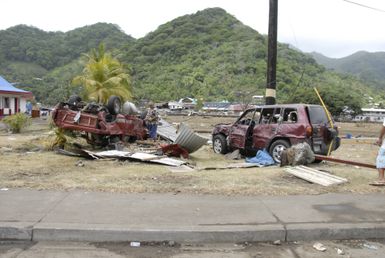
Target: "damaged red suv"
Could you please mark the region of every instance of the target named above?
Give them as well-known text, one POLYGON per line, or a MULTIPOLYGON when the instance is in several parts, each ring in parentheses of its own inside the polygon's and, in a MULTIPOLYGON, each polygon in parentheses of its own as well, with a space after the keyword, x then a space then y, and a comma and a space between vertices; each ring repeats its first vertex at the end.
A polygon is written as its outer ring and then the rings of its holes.
POLYGON ((230 151, 237 149, 245 151, 256 151, 260 149, 266 149, 276 162, 280 162, 281 155, 282 151, 297 143, 307 142, 311 147, 315 154, 327 155, 330 143, 332 146, 332 150, 336 150, 340 144, 340 139, 338 136, 338 130, 335 125, 332 129, 326 113, 322 106, 317 105, 297 104, 281 105, 271 105, 261 106, 247 110, 232 124, 220 124, 216 125, 212 132, 213 146, 214 152, 224 154, 230 151))

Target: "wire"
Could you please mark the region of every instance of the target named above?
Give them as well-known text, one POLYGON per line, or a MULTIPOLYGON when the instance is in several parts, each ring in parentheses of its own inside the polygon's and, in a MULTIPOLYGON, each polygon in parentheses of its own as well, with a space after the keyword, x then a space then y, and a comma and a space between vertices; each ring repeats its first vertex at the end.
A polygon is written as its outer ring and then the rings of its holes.
POLYGON ((385 12, 385 10, 384 10, 377 8, 369 6, 359 3, 348 0, 341 0, 352 4, 353 4, 363 7, 373 10, 381 12, 385 12))

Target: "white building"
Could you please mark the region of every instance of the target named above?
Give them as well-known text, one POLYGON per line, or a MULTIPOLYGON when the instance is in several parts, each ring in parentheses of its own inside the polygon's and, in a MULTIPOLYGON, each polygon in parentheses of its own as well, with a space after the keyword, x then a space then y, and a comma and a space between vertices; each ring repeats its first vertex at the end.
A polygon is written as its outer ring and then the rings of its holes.
POLYGON ((33 98, 32 92, 22 90, 15 87, 10 83, 0 76, 0 117, 7 115, 11 115, 20 112, 25 113, 26 109, 27 100, 33 98))
POLYGON ((173 111, 181 110, 185 109, 184 108, 183 104, 178 102, 173 101, 169 101, 171 102, 168 102, 169 109, 173 111))
POLYGON ((385 117, 385 109, 366 108, 362 108, 362 111, 363 113, 354 117, 353 121, 372 122, 383 122, 385 117))

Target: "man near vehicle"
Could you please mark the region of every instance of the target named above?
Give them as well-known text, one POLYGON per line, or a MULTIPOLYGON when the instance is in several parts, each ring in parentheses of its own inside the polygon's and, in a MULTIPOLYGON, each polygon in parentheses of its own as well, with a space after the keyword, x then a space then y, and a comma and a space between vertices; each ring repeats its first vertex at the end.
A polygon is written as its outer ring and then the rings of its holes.
POLYGON ((156 109, 155 108, 154 103, 150 102, 149 104, 149 108, 148 108, 146 117, 145 118, 146 125, 149 131, 150 138, 154 140, 154 142, 157 138, 157 126, 160 118, 158 113, 156 109))
POLYGON ((385 186, 384 169, 385 171, 385 141, 383 140, 385 133, 385 118, 380 132, 380 135, 376 142, 377 145, 381 146, 379 150, 378 155, 376 161, 376 166, 378 170, 379 175, 378 177, 378 181, 372 183, 372 185, 385 186))

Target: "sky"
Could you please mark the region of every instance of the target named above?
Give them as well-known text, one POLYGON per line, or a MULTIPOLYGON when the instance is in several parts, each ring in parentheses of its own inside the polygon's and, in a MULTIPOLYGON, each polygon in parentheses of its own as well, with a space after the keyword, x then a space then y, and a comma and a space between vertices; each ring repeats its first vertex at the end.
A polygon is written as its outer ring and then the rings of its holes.
MULTIPOLYGON (((243 23, 263 34, 268 34, 269 0, 107 0, 1 0, 0 31, 16 25, 24 24, 36 27, 46 31, 61 31, 65 32, 76 28, 100 22, 104 22, 116 24, 126 33, 136 38, 143 37, 148 33, 157 29, 157 27, 180 16, 193 13, 211 7, 221 7, 234 16, 243 23)), ((344 57, 361 50, 372 52, 385 51, 385 34, 381 27, 385 22, 385 0, 353 0, 356 4, 346 0, 279 0, 278 13, 278 42, 287 43, 305 52, 315 51, 334 58, 344 57), (374 8, 373 9, 358 5, 359 4, 374 8)))

